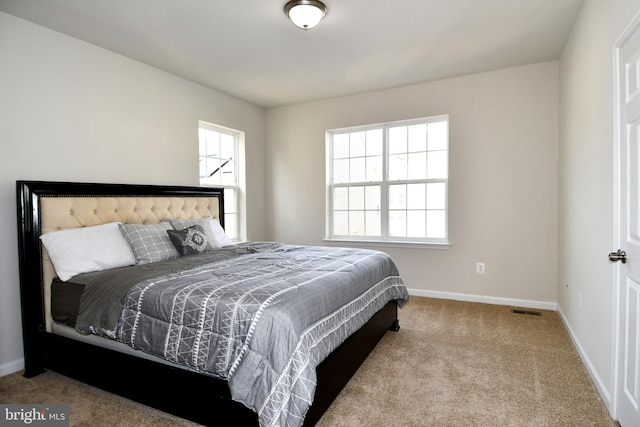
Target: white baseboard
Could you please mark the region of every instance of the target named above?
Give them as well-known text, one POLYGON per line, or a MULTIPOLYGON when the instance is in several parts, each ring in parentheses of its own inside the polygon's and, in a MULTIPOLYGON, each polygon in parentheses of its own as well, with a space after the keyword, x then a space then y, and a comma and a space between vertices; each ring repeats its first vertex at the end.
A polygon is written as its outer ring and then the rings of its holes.
POLYGON ((16 372, 20 370, 24 369, 24 358, 22 358, 15 361, 0 365, 0 377, 16 372))
POLYGON ((417 289, 409 289, 409 294, 412 295, 432 298, 484 303, 498 305, 535 309, 557 311, 557 303, 551 302, 527 300, 513 299, 498 297, 493 297, 477 295, 454 293, 437 291, 433 291, 417 289))
POLYGON ((594 383, 595 386, 609 413, 612 414, 613 412, 611 397, 609 390, 598 374, 584 349, 577 338, 560 307, 559 307, 557 311, 562 321, 564 326, 568 333, 581 359, 594 383))

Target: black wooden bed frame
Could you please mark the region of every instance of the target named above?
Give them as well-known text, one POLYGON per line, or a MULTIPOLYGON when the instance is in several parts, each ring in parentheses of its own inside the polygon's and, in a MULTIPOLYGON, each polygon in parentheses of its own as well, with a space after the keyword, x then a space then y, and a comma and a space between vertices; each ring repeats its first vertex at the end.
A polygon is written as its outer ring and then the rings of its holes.
MULTIPOLYGON (((25 371, 24 376, 28 378, 39 375, 48 369, 116 394, 189 420, 206 425, 214 425, 229 416, 237 426, 258 426, 257 414, 232 399, 226 381, 150 360, 133 356, 47 332, 45 326, 45 318, 41 245, 39 240, 41 215, 39 201, 41 196, 148 196, 155 197, 218 196, 220 201, 220 221, 223 226, 224 211, 223 190, 218 188, 30 181, 16 181, 20 280, 25 371), (189 394, 168 394, 166 390, 194 390, 189 394), (155 387, 158 381, 175 387, 155 387)), ((388 330, 399 331, 396 301, 391 301, 371 318, 369 322, 351 336, 317 367, 318 380, 314 401, 305 418, 304 426, 312 426, 316 424, 352 376, 388 330)))

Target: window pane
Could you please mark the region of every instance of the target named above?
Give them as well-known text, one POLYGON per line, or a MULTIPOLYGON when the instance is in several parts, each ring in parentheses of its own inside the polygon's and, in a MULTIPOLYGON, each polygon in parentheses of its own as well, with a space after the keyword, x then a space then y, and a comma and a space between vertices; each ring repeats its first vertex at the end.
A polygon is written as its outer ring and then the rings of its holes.
POLYGON ((235 163, 230 159, 221 162, 219 171, 220 177, 220 181, 222 185, 235 185, 235 174, 234 167, 235 163))
POLYGON ((225 234, 231 239, 238 239, 239 234, 238 227, 237 223, 238 215, 234 213, 235 214, 225 214, 225 228, 224 226, 225 234))
POLYGON ((420 153, 412 153, 408 155, 408 169, 407 178, 412 180, 421 179, 425 179, 427 176, 427 152, 422 152, 420 153))
POLYGON ((400 127, 394 127, 389 129, 389 154, 406 153, 407 151, 407 126, 402 126, 400 127))
POLYGON ((366 211, 366 236, 373 236, 377 237, 381 236, 381 215, 379 211, 366 211))
POLYGON ((366 176, 366 165, 365 158, 364 157, 360 158, 351 158, 349 163, 350 167, 350 173, 348 182, 365 182, 366 176))
POLYGON ((219 133, 209 130, 207 130, 205 135, 206 139, 206 151, 201 154, 208 156, 212 156, 219 157, 220 155, 219 133))
POLYGON ((389 232, 390 236, 395 237, 406 237, 406 211, 390 211, 389 216, 389 232))
POLYGON ((349 183, 349 159, 343 159, 341 160, 335 160, 333 168, 333 183, 349 183))
POLYGON ((349 210, 364 210, 365 200, 364 193, 365 195, 364 187, 361 186, 357 187, 349 187, 349 210))
POLYGON ((447 160, 447 151, 436 151, 434 152, 429 152, 427 160, 427 170, 429 179, 439 179, 446 178, 448 173, 447 160))
POLYGON ((420 124, 416 125, 409 126, 408 131, 408 151, 410 152, 427 151, 427 124, 420 124))
POLYGON ((408 184, 407 187, 407 209, 419 209, 424 210, 426 206, 426 199, 425 184, 408 184))
POLYGON ((350 211, 349 216, 349 235, 356 236, 365 236, 365 220, 364 211, 350 211))
POLYGON ((366 153, 365 138, 365 132, 354 132, 350 134, 350 151, 349 155, 352 157, 364 157, 366 153))
POLYGON ((383 156, 374 156, 372 157, 366 157, 366 182, 378 182, 383 180, 383 156))
POLYGON ((219 182, 221 174, 220 173, 220 159, 217 157, 214 158, 210 157, 204 157, 207 165, 206 177, 217 182, 219 182))
POLYGON ((429 123, 428 128, 428 144, 429 150, 446 150, 448 147, 448 126, 447 121, 441 121, 429 123))
POLYGON ((237 198, 236 189, 234 188, 224 188, 224 199, 225 203, 224 205, 225 213, 237 213, 238 211, 236 202, 237 198))
POLYGON ((365 209, 370 210, 380 210, 381 206, 381 195, 379 186, 367 186, 365 189, 365 209))
POLYGON ((334 212, 333 217, 333 226, 334 234, 337 235, 344 236, 348 235, 349 213, 345 211, 339 212, 334 212))
POLYGON ((445 211, 427 211, 427 238, 446 238, 446 222, 445 211))
POLYGON ((406 209, 407 205, 406 200, 406 185, 393 185, 389 186, 389 208, 393 210, 398 209, 406 209))
POLYGON ((333 140, 333 159, 344 158, 349 158, 349 134, 336 134, 332 136, 333 140))
POLYGON ((425 211, 407 211, 407 237, 412 237, 416 238, 425 237, 426 233, 425 211))
POLYGON ((235 141, 235 137, 231 135, 227 134, 221 134, 220 144, 221 158, 226 161, 233 158, 235 149, 234 145, 235 141))
POLYGON ((401 154, 399 155, 395 155, 389 156, 389 180, 393 181, 400 180, 407 180, 407 161, 406 154, 401 154))
POLYGON ((366 132, 366 152, 367 156, 374 156, 383 154, 383 134, 382 129, 374 129, 366 132))
POLYGON ((426 209, 445 209, 446 205, 446 193, 445 188, 446 188, 444 183, 428 183, 427 186, 427 190, 426 209))
POLYGON ((237 190, 234 188, 224 188, 225 213, 224 220, 225 224, 224 228, 227 235, 233 240, 239 239, 238 217, 237 196, 237 190))
POLYGON ((349 189, 345 187, 334 188, 333 209, 337 211, 338 210, 348 210, 349 202, 349 189))

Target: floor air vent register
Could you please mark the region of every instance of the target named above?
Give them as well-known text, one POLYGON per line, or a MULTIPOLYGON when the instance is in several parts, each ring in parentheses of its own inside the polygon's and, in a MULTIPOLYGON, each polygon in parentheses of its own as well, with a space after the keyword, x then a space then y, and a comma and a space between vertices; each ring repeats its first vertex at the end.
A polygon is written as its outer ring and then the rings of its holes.
POLYGON ((542 316, 542 313, 539 311, 530 310, 522 309, 511 309, 511 312, 515 314, 519 314, 537 316, 542 316))

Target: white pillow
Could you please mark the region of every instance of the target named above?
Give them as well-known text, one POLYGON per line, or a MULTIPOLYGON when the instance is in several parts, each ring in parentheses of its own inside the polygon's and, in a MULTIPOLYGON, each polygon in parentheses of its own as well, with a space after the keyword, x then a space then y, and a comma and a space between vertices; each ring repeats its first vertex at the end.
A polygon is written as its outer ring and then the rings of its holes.
POLYGON ((211 219, 210 224, 211 228, 213 231, 216 242, 218 246, 222 247, 227 246, 235 244, 226 234, 217 219, 211 219))
POLYGON ((65 281, 78 274, 127 266, 135 264, 135 258, 132 250, 120 231, 118 223, 114 222, 101 225, 50 232, 41 235, 40 238, 48 253, 59 279, 65 281))

